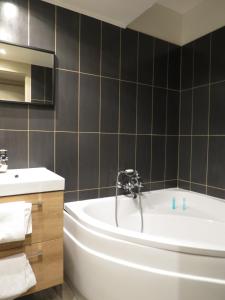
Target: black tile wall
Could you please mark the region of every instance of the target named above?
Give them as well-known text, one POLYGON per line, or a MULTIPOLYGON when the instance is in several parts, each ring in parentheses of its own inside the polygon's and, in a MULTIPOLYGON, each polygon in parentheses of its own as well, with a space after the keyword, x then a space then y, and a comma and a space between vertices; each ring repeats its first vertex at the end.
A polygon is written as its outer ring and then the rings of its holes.
POLYGON ((225 91, 225 28, 222 28, 202 37, 191 43, 182 47, 181 97, 180 116, 179 161, 178 186, 184 188, 222 198, 225 198, 225 161, 224 157, 225 145, 225 103, 224 99, 225 91))
POLYGON ((79 58, 79 15, 76 13, 59 7, 57 10, 57 22, 56 26, 57 34, 56 45, 57 65, 59 68, 73 70, 78 70, 79 58))
POLYGON ((1 0, 0 3, 0 40, 19 44, 26 45, 28 44, 28 1, 26 0, 1 0), (9 15, 12 10, 16 12, 14 17, 10 19, 9 15))
POLYGON ((52 108, 0 103, 0 146, 9 149, 9 167, 14 168, 45 166, 66 178, 65 201, 110 196, 115 194, 115 180, 118 169, 137 168, 145 183, 144 190, 177 186, 177 176, 178 124, 180 77, 180 48, 176 46, 152 37, 127 29, 123 29, 77 13, 37 0, 16 0, 12 1, 0 0, 0 39, 55 51, 56 55, 56 83, 55 94, 56 106, 52 108), (17 17, 10 21, 3 17, 4 5, 9 2, 19 8, 17 17))
POLYGON ((30 29, 29 36, 30 42, 30 46, 41 48, 54 51, 55 49, 55 7, 48 3, 41 1, 34 0, 30 0, 30 23, 29 25, 30 29))

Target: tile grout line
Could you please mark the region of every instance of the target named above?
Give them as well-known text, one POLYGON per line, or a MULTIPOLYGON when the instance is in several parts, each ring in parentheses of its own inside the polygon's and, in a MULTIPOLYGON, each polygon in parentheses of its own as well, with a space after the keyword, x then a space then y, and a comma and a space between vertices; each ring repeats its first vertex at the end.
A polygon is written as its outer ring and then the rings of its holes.
POLYGON ((138 88, 139 72, 139 32, 137 32, 137 52, 136 65, 137 69, 136 78, 136 114, 135 131, 135 166, 134 168, 136 171, 137 167, 137 136, 138 120, 138 93, 139 89, 138 88))
POLYGON ((121 76, 121 71, 122 57, 121 59, 122 51, 122 29, 120 28, 120 40, 119 57, 119 86, 118 105, 118 139, 117 152, 118 150, 117 156, 118 154, 117 160, 118 158, 117 167, 117 172, 119 172, 120 166, 120 112, 121 114, 120 107, 121 89, 121 80, 120 82, 121 76))
POLYGON ((166 81, 167 81, 166 87, 167 85, 166 98, 166 111, 165 128, 165 139, 164 152, 165 150, 164 157, 164 190, 166 186, 165 185, 166 176, 167 166, 167 137, 168 123, 167 125, 168 119, 168 115, 167 117, 168 111, 168 91, 169 69, 169 57, 170 45, 171 44, 167 43, 167 77, 166 81))
POLYGON ((78 201, 80 197, 79 193, 80 183, 80 177, 79 179, 80 173, 80 169, 79 171, 80 165, 79 159, 80 157, 80 118, 80 60, 81 38, 81 14, 79 14, 79 20, 78 24, 79 28, 79 32, 78 43, 79 43, 78 50, 78 71, 79 69, 78 78, 78 89, 77 93, 78 98, 77 111, 77 126, 78 130, 77 139, 77 191, 78 189, 77 195, 77 199, 78 201))
POLYGON ((208 89, 209 93, 208 104, 208 129, 207 146, 207 151, 206 168, 206 194, 208 194, 208 175, 209 157, 209 146, 210 140, 209 136, 210 132, 210 122, 211 104, 211 84, 210 86, 211 78, 211 72, 212 64, 211 60, 212 48, 212 32, 210 35, 210 39, 209 56, 209 82, 208 89))
POLYGON ((100 66, 100 70, 99 87, 99 107, 99 146, 98 153, 99 151, 98 162, 98 189, 99 187, 98 193, 98 197, 100 197, 100 191, 101 173, 101 116, 102 98, 102 76, 101 78, 102 70, 102 20, 100 23, 100 60, 99 62, 100 66))
MULTIPOLYGON (((53 117, 54 119, 54 125, 53 123, 54 129, 54 140, 53 138, 54 142, 54 172, 56 172, 56 104, 55 102, 54 113, 53 117)), ((57 10, 57 6, 55 6, 55 56, 57 53, 57 17, 58 19, 57 10)), ((56 90, 56 87, 55 88, 56 90)))
POLYGON ((180 166, 180 152, 181 136, 181 102, 182 94, 181 90, 182 84, 182 54, 182 49, 181 47, 180 54, 180 79, 179 77, 180 81, 179 83, 180 89, 179 94, 179 125, 178 123, 179 129, 178 147, 178 151, 177 168, 177 187, 179 187, 179 182, 180 166))
MULTIPOLYGON (((192 163, 193 145, 193 120, 194 108, 193 110, 194 102, 194 92, 192 88, 192 90, 191 107, 191 142, 190 157, 189 174, 189 179, 191 183, 192 176, 192 163)), ((194 77, 195 59, 195 42, 193 42, 193 47, 192 68, 193 68, 192 73, 192 87, 194 86, 194 77)), ((191 184, 190 185, 189 190, 191 190, 191 184)))
MULTIPOLYGON (((68 190, 64 192, 67 193, 71 193, 79 191, 90 191, 100 189, 111 189, 117 187, 115 186, 101 186, 99 187, 86 189, 72 190, 68 190)), ((164 181, 164 180, 162 181, 154 181, 151 183, 155 184, 156 183, 163 183, 164 181)), ((176 181, 176 179, 171 179, 169 180, 165 180, 168 182, 176 181)), ((150 184, 151 182, 144 182, 144 184, 150 184)))
MULTIPOLYGON (((30 127, 30 106, 28 103, 27 110, 27 165, 29 169, 30 166, 30 131, 29 133, 30 127)), ((28 40, 28 46, 30 46, 30 0, 28 0, 27 5, 28 3, 28 38, 27 36, 28 40)))
POLYGON ((153 50, 152 57, 153 61, 152 72, 152 94, 151 113, 151 137, 150 141, 151 143, 150 147, 151 151, 150 156, 150 173, 149 171, 150 176, 149 180, 150 184, 150 191, 152 188, 151 182, 152 180, 152 160, 153 156, 152 152, 153 146, 152 148, 153 140, 152 136, 153 132, 153 126, 154 112, 153 114, 154 106, 154 87, 153 89, 155 78, 154 79, 155 65, 155 46, 156 48, 155 42, 155 38, 153 38, 153 50))
POLYGON ((90 73, 79 71, 73 70, 69 70, 64 68, 60 68, 58 67, 55 69, 62 71, 74 73, 79 73, 83 75, 86 75, 96 77, 102 77, 102 78, 114 80, 123 82, 127 83, 136 84, 144 86, 152 87, 165 90, 169 89, 168 90, 170 91, 179 92, 179 89, 174 89, 161 86, 154 86, 151 84, 149 84, 137 81, 127 80, 115 77, 113 77, 97 74, 90 73))

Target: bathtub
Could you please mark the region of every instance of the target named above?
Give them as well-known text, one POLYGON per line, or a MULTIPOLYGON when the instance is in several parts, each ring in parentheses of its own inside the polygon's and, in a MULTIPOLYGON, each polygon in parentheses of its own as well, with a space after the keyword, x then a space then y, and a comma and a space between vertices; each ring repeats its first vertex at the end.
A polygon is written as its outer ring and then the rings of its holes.
POLYGON ((225 300, 225 202, 219 199, 179 189, 169 189, 142 193, 142 200, 144 229, 141 233, 141 220, 138 199, 133 199, 126 196, 118 196, 118 218, 119 228, 115 224, 115 198, 113 197, 73 202, 65 204, 64 218, 65 276, 86 300, 179 300, 225 300), (176 210, 172 205, 172 201, 176 201, 176 210))

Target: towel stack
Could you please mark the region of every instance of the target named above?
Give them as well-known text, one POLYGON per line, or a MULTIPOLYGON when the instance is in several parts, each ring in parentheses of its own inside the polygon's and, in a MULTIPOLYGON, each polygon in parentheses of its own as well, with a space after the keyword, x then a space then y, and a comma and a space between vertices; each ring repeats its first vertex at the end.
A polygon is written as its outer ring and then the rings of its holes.
MULTIPOLYGON (((7 300, 14 299, 24 293, 36 284, 36 279, 32 269, 26 256, 23 252, 22 254, 15 255, 0 259, 0 300, 7 300)), ((32 217, 31 212, 32 208, 32 204, 22 201, 18 202, 13 202, 0 204, 0 244, 26 240, 25 239, 26 235, 32 233, 32 217)))
POLYGON ((32 219, 31 215, 32 205, 31 203, 27 203, 23 201, 18 201, 20 202, 16 202, 6 203, 0 204, 0 244, 5 243, 19 241, 23 241, 26 235, 32 233, 32 219))
POLYGON ((27 258, 25 254, 20 254, 12 256, 0 260, 0 300, 9 300, 14 299, 24 293, 36 284, 36 279, 32 269, 27 258))

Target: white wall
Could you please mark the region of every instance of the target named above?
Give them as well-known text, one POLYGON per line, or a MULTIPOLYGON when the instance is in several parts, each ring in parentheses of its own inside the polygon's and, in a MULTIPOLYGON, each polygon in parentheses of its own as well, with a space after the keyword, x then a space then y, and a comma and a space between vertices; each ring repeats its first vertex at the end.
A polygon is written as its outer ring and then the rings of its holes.
POLYGON ((156 4, 152 8, 148 10, 127 27, 150 35, 151 35, 170 42, 180 45, 182 38, 182 16, 174 11, 160 5, 156 4))
POLYGON ((181 45, 185 44, 196 39, 225 25, 225 0, 205 0, 193 9, 186 13, 183 17, 183 25, 181 45))
POLYGON ((205 0, 184 14, 180 14, 170 9, 157 4, 148 10, 129 25, 128 27, 156 37, 179 45, 183 45, 219 28, 225 26, 225 0, 205 0))

